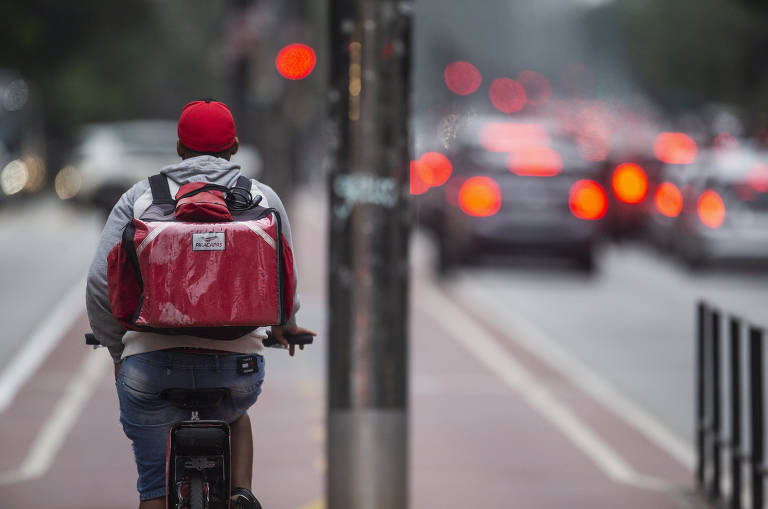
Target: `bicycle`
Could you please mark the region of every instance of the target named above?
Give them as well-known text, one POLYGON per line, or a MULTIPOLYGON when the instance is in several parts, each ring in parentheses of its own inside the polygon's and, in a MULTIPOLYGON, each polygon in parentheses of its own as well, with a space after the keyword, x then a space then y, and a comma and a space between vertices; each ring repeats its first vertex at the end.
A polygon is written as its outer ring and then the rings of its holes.
MULTIPOLYGON (((190 419, 173 423, 169 431, 166 453, 166 509, 229 509, 232 495, 230 455, 231 451, 230 428, 228 422, 217 420, 200 420, 199 412, 216 407, 231 396, 229 388, 207 388, 203 389, 167 388, 160 392, 159 397, 177 407, 190 411, 190 419)), ((308 334, 284 335, 290 345, 306 345, 313 343, 313 336, 308 334)), ((267 347, 283 348, 270 333, 263 343, 267 347)), ((86 344, 98 347, 99 343, 91 332, 86 337, 86 344)), ((261 509, 261 504, 256 500, 256 509, 261 509)))

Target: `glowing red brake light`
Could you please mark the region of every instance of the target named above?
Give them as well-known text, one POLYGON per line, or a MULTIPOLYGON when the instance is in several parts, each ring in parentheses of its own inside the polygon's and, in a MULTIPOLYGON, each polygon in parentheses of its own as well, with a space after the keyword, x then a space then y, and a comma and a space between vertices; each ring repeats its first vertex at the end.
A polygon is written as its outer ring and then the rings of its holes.
POLYGON ((612 188, 617 198, 626 203, 633 204, 639 203, 644 199, 647 194, 648 188, 648 180, 646 175, 642 168, 636 164, 630 163, 623 163, 616 168, 612 177, 612 188))
POLYGON ((655 141, 653 149, 656 157, 661 161, 670 164, 692 164, 696 159, 698 148, 694 140, 684 133, 669 132, 659 133, 655 141))
POLYGON ((579 180, 571 186, 569 201, 570 210, 577 218, 588 220, 594 220, 602 218, 605 214, 607 210, 607 197, 605 192, 599 184, 590 180, 579 180))
POLYGON ((430 185, 421 179, 417 170, 417 163, 414 161, 410 161, 410 195, 420 195, 425 193, 430 187, 430 185))
POLYGON ((725 204, 719 194, 711 189, 706 189, 700 196, 698 200, 697 207, 698 216, 703 224, 708 227, 714 229, 719 228, 723 223, 725 218, 726 210, 725 204))
POLYGON ((471 177, 464 182, 459 191, 458 198, 459 205, 462 211, 469 215, 477 217, 486 217, 494 215, 500 210, 501 204, 501 193, 497 183, 492 178, 482 177, 471 177))
POLYGON ((420 157, 416 164, 416 169, 421 180, 430 186, 436 187, 442 185, 450 178, 452 171, 452 165, 449 159, 445 156, 437 152, 427 152, 420 157))
POLYGON ((315 51, 310 47, 306 45, 297 43, 286 46, 280 50, 276 58, 275 64, 278 71, 282 76, 288 79, 295 80, 306 78, 313 70, 316 64, 316 58, 315 51))
POLYGON ((563 164, 560 154, 553 149, 547 146, 531 146, 520 148, 511 152, 508 157, 507 164, 510 171, 521 176, 528 176, 549 177, 557 175, 562 172, 563 164))
POLYGON ((682 210, 683 206, 683 198, 679 189, 674 184, 667 182, 663 182, 658 188, 655 194, 655 204, 658 211, 663 215, 667 217, 674 218, 678 216, 682 210))

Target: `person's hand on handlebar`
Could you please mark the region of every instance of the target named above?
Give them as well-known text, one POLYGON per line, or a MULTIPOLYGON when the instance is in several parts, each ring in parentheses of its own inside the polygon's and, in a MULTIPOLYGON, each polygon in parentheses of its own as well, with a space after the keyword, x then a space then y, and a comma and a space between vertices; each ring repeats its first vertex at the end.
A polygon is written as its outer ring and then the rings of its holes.
MULTIPOLYGON (((289 355, 294 357, 296 345, 289 343, 284 336, 286 335, 309 334, 313 336, 318 335, 314 331, 295 325, 290 327, 280 326, 272 326, 271 329, 272 334, 281 346, 289 349, 289 355)), ((303 350, 304 345, 299 345, 299 349, 303 350)))

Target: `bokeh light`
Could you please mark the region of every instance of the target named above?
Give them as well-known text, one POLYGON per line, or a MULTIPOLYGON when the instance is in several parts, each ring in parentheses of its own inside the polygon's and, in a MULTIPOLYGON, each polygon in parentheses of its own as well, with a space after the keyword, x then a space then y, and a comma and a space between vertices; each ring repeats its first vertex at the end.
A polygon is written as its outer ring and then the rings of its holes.
POLYGON ((589 180, 579 180, 573 184, 570 191, 569 202, 569 206, 572 213, 578 218, 588 220, 596 220, 601 218, 606 214, 607 208, 607 195, 601 186, 596 182, 589 180))
POLYGON ((316 58, 315 51, 310 47, 304 44, 295 43, 284 47, 279 52, 276 58, 275 64, 278 72, 284 77, 291 80, 299 80, 305 78, 311 74, 316 64, 316 58))
POLYGON ((29 171, 25 162, 19 159, 15 159, 7 164, 0 174, 0 189, 7 195, 11 195, 16 194, 23 190, 28 183, 29 179, 29 171))
POLYGON ((517 112, 523 109, 527 101, 526 91, 520 83, 510 78, 500 78, 495 80, 491 83, 489 93, 491 101, 494 107, 500 111, 508 114, 517 112))
POLYGON ((435 187, 441 186, 450 178, 452 171, 452 165, 449 159, 443 154, 436 152, 427 152, 420 157, 416 164, 416 168, 419 178, 430 186, 435 187))
POLYGON ((521 84, 525 91, 528 103, 537 106, 548 102, 552 96, 552 89, 549 80, 542 74, 538 72, 530 70, 524 70, 518 76, 517 81, 521 84))
POLYGON ((425 193, 430 187, 430 185, 421 179, 417 170, 417 165, 416 161, 410 161, 410 195, 420 195, 425 193))
POLYGON ((697 209, 698 215, 702 223, 706 226, 713 229, 719 228, 723 224, 726 213, 726 208, 722 199, 718 193, 710 189, 706 189, 700 196, 697 203, 697 209))
POLYGON ((656 157, 661 161, 668 164, 690 164, 694 162, 697 156, 698 149, 697 145, 693 139, 685 133, 675 132, 663 132, 658 135, 654 143, 653 151, 656 157))
POLYGON ((638 165, 633 163, 621 163, 614 171, 612 177, 612 188, 616 197, 623 202, 630 204, 636 204, 642 202, 647 194, 648 188, 648 179, 646 174, 642 168, 638 165))
POLYGON ((557 175, 562 172, 563 162, 559 153, 550 147, 541 145, 542 146, 529 146, 519 148, 510 153, 507 160, 507 164, 510 171, 520 176, 526 176, 549 177, 557 175))
POLYGON ((482 82, 482 77, 478 69, 471 63, 464 61, 458 61, 450 64, 444 69, 444 79, 447 87, 456 94, 463 96, 472 94, 479 88, 482 82))
POLYGON ((501 209, 501 193, 498 184, 492 179, 487 177, 477 176, 468 179, 464 182, 459 191, 458 198, 459 205, 462 211, 469 215, 476 217, 487 217, 495 214, 501 209))
POLYGON ((674 218, 678 216, 682 210, 683 206, 683 196, 679 189, 673 184, 669 182, 664 182, 657 188, 654 199, 655 205, 659 213, 667 217, 674 218))
POLYGON ((482 127, 479 133, 479 140, 481 145, 487 150, 493 152, 511 152, 521 147, 532 146, 545 146, 549 144, 550 140, 548 132, 541 125, 512 122, 489 122, 482 127))

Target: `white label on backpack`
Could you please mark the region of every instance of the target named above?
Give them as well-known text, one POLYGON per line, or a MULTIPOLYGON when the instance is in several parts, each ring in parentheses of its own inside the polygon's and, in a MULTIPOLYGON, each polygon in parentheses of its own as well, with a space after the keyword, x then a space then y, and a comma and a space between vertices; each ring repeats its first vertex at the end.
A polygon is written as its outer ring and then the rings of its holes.
POLYGON ((225 239, 225 232, 211 232, 209 233, 193 233, 193 251, 224 251, 226 246, 225 239))

